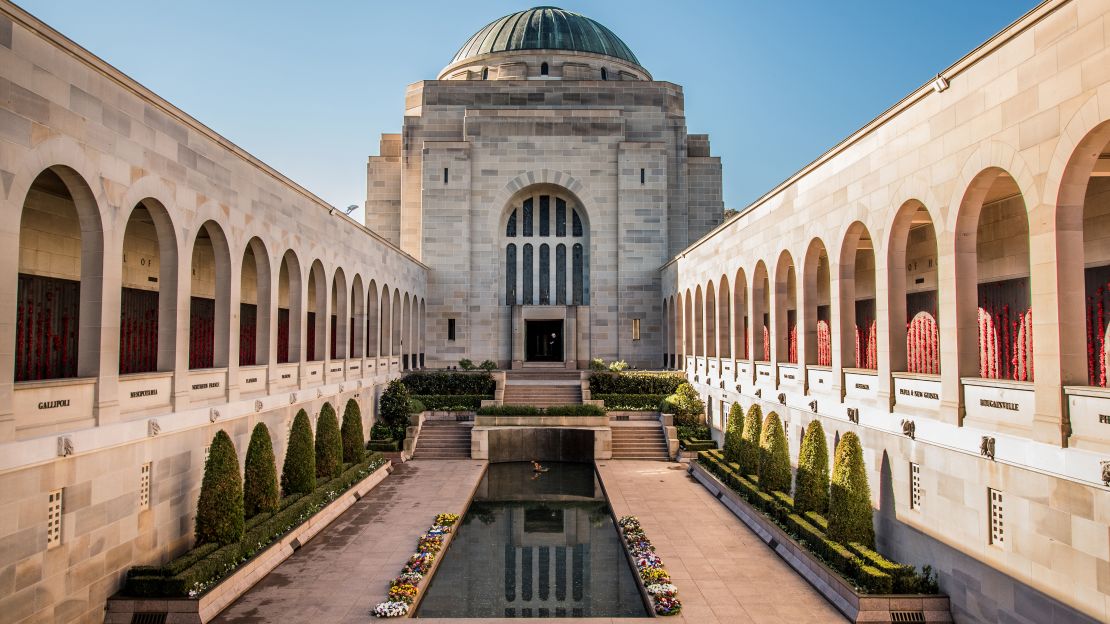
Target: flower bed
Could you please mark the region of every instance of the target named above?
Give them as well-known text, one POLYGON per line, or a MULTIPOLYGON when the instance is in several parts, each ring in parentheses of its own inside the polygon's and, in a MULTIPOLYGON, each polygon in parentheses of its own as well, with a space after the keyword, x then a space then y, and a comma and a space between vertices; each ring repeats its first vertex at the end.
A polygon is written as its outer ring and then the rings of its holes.
POLYGON ((442 513, 437 515, 432 526, 418 539, 417 550, 407 562, 399 576, 391 580, 387 600, 378 604, 372 612, 376 617, 405 617, 417 601, 421 585, 447 541, 447 537, 460 517, 456 514, 442 513))
POLYGON ((677 596, 678 590, 672 583, 660 557, 655 552, 655 548, 648 539, 636 516, 624 516, 618 520, 617 524, 626 547, 631 555, 639 576, 652 603, 654 614, 666 616, 678 614, 681 610, 681 603, 677 596))
POLYGON ((351 488, 388 462, 379 455, 375 455, 361 463, 350 466, 338 476, 317 486, 311 493, 290 495, 282 499, 280 508, 275 513, 259 513, 246 522, 244 535, 240 541, 220 547, 215 544, 206 544, 192 550, 162 566, 135 566, 129 569, 123 591, 124 595, 144 597, 198 598, 280 538, 308 521, 316 514, 351 488))
POLYGON ((564 405, 541 408, 525 405, 501 405, 499 406, 489 406, 479 409, 477 413, 480 416, 605 416, 605 409, 595 405, 564 405))

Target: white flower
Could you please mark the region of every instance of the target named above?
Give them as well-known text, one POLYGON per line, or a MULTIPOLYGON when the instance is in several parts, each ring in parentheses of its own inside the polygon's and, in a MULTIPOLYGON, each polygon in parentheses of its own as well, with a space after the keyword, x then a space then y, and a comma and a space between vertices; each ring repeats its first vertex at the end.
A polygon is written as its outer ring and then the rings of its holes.
POLYGON ((374 614, 378 617, 400 617, 408 614, 409 605, 402 602, 396 602, 386 601, 378 604, 374 610, 374 614))

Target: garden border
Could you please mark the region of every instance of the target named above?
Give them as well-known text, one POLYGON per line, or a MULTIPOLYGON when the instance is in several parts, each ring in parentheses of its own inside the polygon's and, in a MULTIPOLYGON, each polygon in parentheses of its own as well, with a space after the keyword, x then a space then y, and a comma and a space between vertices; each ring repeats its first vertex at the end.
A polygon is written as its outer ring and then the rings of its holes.
POLYGON ((929 624, 953 623, 948 595, 888 594, 860 594, 837 573, 813 555, 767 517, 694 460, 689 464, 688 473, 704 487, 837 609, 852 622, 893 622, 893 612, 921 612, 924 620, 915 620, 929 624))
POLYGON ((210 621, 309 541, 386 478, 393 470, 392 462, 387 458, 386 462, 309 518, 289 531, 197 598, 151 597, 133 597, 117 594, 108 599, 105 624, 131 624, 133 615, 141 613, 164 613, 169 615, 166 622, 176 624, 203 624, 210 621))

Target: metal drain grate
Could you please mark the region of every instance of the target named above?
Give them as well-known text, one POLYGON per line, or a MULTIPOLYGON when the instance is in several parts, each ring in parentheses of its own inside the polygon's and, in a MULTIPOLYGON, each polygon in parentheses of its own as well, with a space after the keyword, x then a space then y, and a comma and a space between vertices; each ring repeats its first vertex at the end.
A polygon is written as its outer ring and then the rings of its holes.
POLYGON ((922 623, 926 622, 925 616, 923 611, 891 611, 890 614, 892 623, 922 623))
POLYGON ((132 614, 131 624, 165 624, 167 620, 167 613, 163 612, 136 612, 132 614))
POLYGON ((627 415, 617 415, 615 418, 616 421, 629 421, 630 417, 627 415))

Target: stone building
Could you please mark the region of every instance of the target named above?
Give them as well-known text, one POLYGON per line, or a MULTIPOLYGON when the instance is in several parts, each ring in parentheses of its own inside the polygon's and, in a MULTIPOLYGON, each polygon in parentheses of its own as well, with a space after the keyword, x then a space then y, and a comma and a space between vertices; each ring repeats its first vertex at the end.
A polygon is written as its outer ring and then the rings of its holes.
POLYGON ((834 443, 847 430, 860 434, 869 469, 880 549, 907 563, 934 566, 959 622, 1085 622, 1110 620, 1110 356, 1110 5, 1104 0, 1048 0, 723 224, 720 162, 710 155, 708 136, 687 134, 681 87, 654 79, 617 35, 586 17, 549 7, 523 11, 492 22, 468 39, 438 77, 408 87, 401 134, 384 135, 367 168, 366 224, 359 224, 15 5, 0 0, 0 210, 0 397, 0 617, 5 621, 98 621, 129 566, 164 561, 188 548, 206 446, 220 428, 231 434, 241 458, 252 426, 267 424, 280 463, 293 414, 356 401, 369 426, 380 387, 406 370, 490 359, 505 367, 581 368, 591 357, 683 370, 708 403, 708 419, 718 437, 730 404, 759 404, 782 415, 795 454, 805 426, 819 419, 834 443))
POLYGON ((488 24, 467 40, 435 80, 415 83, 406 90, 403 132, 381 136, 380 155, 369 158, 365 224, 429 266, 427 304, 428 364, 434 366, 450 365, 462 358, 494 360, 505 368, 562 363, 569 368, 583 368, 590 358, 622 359, 639 368, 661 365, 658 338, 663 328, 658 268, 676 253, 720 223, 723 209, 720 159, 711 156, 708 135, 688 135, 681 86, 656 80, 611 30, 581 15, 548 6, 510 14, 488 24))

